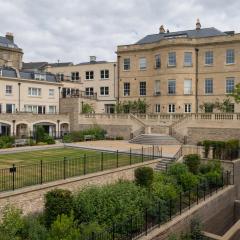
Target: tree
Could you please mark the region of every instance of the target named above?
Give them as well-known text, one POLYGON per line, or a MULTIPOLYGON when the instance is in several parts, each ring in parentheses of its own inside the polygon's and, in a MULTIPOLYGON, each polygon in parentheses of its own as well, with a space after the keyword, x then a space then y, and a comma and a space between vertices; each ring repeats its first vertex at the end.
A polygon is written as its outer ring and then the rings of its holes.
POLYGON ((140 167, 142 168, 137 168, 134 173, 135 173, 135 180, 138 185, 143 186, 149 188, 151 187, 153 180, 153 169, 150 167, 140 167))
POLYGON ((95 112, 93 106, 87 103, 82 103, 82 112, 83 114, 94 113, 95 112))
POLYGON ((197 154, 191 154, 184 156, 184 162, 187 166, 190 172, 194 173, 192 174, 197 174, 199 171, 199 167, 201 162, 200 161, 200 156, 197 154))
POLYGON ((235 88, 232 94, 229 94, 229 96, 233 97, 236 103, 240 103, 240 84, 237 84, 235 87, 235 88))

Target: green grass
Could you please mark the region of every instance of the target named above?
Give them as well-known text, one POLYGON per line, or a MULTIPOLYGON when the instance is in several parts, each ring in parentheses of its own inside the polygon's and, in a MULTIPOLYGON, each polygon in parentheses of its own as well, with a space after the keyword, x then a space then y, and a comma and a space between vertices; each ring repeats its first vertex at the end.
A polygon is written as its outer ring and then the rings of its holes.
POLYGON ((116 152, 103 152, 91 150, 87 150, 76 148, 59 148, 59 149, 37 150, 39 151, 23 152, 0 155, 0 191, 9 190, 13 188, 13 175, 8 169, 14 164, 17 166, 14 178, 14 188, 20 188, 26 186, 53 181, 65 178, 73 177, 115 168, 125 166, 136 163, 142 162, 142 160, 148 160, 148 156, 143 159, 141 155, 133 155, 131 156, 127 153, 119 153, 118 156, 116 152))

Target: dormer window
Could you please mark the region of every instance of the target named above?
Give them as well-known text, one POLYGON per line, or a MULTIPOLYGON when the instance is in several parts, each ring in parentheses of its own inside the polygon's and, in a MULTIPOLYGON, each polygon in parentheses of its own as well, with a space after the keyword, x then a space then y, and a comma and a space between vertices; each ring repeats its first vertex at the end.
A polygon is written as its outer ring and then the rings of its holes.
POLYGON ((34 79, 37 80, 46 80, 46 74, 39 73, 35 73, 34 75, 34 79))

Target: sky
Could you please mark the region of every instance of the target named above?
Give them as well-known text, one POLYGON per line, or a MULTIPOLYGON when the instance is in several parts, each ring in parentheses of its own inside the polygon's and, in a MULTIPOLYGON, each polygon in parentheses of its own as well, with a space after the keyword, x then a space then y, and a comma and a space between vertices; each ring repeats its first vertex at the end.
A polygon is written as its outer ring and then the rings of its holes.
POLYGON ((0 35, 4 36, 6 32, 12 32, 17 45, 24 50, 24 62, 36 61, 59 62, 70 62, 77 63, 89 60, 89 56, 94 55, 98 60, 115 61, 117 57, 115 53, 118 45, 132 44, 146 35, 151 34, 158 33, 160 25, 162 25, 171 32, 173 31, 193 29, 195 28, 196 19, 199 17, 202 27, 215 27, 223 31, 234 30, 240 33, 240 17, 239 13, 240 5, 240 1, 236 0, 153 0, 0 0, 0 35))

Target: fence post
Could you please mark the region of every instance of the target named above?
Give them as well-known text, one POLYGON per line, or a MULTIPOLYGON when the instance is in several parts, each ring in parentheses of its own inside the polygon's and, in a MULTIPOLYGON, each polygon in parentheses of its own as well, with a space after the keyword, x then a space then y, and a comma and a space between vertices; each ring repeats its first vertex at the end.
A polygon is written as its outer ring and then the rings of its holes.
POLYGON ((91 240, 95 240, 95 233, 93 231, 92 234, 91 240))
POLYGON ((115 225, 116 224, 112 223, 112 240, 115 240, 115 225))
POLYGON ((229 171, 227 171, 227 187, 229 184, 229 171))
POLYGON ((222 190, 224 187, 224 172, 222 170, 222 190))
POLYGON ((133 218, 131 214, 130 221, 130 239, 132 240, 133 238, 133 218))
POLYGON ((43 184, 43 162, 44 161, 40 160, 40 184, 43 184))
POLYGON ((118 161, 119 157, 119 153, 117 149, 116 154, 116 165, 117 169, 119 165, 119 159, 118 161))
POLYGON ((172 200, 170 198, 169 205, 169 218, 171 221, 172 217, 172 200))
POLYGON ((66 157, 64 157, 63 162, 63 177, 65 181, 66 178, 66 157))
POLYGON ((103 152, 101 152, 101 171, 103 171, 103 152))
POLYGON ((179 206, 180 216, 182 213, 182 192, 180 192, 179 199, 179 206))
POLYGON ((158 225, 160 228, 161 222, 161 205, 159 200, 158 205, 158 225))
POLYGON ((144 162, 143 151, 143 147, 142 145, 142 150, 141 154, 142 158, 142 162, 144 162))
POLYGON ((199 202, 199 187, 197 183, 197 205, 199 202))
POLYGON ((12 186, 13 192, 15 189, 15 168, 16 170, 15 165, 14 163, 12 166, 12 186))
POLYGON ((148 209, 146 207, 145 212, 145 235, 147 235, 148 231, 148 212, 147 214, 148 209))
POLYGON ((189 210, 191 207, 191 190, 189 188, 189 197, 188 195, 189 199, 187 200, 189 200, 188 205, 189 203, 189 210))
POLYGON ((204 192, 204 202, 206 198, 206 182, 204 180, 204 190, 203 188, 204 192))
POLYGON ((152 145, 152 159, 154 159, 154 145, 152 145))
POLYGON ((161 154, 160 156, 162 157, 162 146, 161 149, 160 155, 161 154))
POLYGON ((216 190, 215 188, 217 194, 218 188, 218 180, 217 175, 215 181, 216 179, 216 184, 215 182, 216 186, 216 190))
POLYGON ((84 154, 84 176, 86 173, 86 154, 84 154))
POLYGON ((130 147, 130 166, 132 163, 132 149, 130 147))

